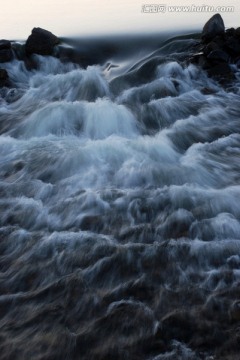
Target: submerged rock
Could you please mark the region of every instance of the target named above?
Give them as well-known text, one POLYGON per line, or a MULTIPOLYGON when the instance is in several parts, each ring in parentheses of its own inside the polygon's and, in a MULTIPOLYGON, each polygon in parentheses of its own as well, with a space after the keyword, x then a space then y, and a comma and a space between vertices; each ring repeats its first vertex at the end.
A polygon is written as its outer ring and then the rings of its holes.
POLYGON ((12 60, 13 58, 13 54, 11 46, 11 42, 7 40, 0 40, 0 63, 8 62, 12 60))
POLYGON ((212 40, 215 36, 224 34, 225 30, 225 28, 223 20, 220 14, 216 14, 210 18, 204 26, 203 28, 202 35, 202 40, 207 42, 208 41, 212 40))
POLYGON ((28 38, 26 43, 25 50, 27 55, 30 55, 34 53, 41 55, 52 55, 55 44, 56 45, 61 41, 55 35, 48 31, 44 29, 40 28, 33 28, 31 35, 28 38))

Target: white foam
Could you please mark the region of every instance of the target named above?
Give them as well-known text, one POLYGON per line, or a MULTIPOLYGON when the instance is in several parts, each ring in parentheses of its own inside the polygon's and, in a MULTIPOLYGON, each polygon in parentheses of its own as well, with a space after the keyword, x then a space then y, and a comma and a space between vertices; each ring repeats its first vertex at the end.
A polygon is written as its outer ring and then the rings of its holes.
POLYGON ((64 101, 52 103, 39 110, 36 111, 28 117, 24 123, 19 127, 15 133, 18 136, 22 138, 43 137, 52 134, 59 136, 75 135, 92 139, 103 139, 108 137, 114 135, 130 138, 138 135, 138 133, 136 121, 133 115, 125 106, 116 104, 107 99, 98 99, 95 103, 83 102, 68 102, 64 101))

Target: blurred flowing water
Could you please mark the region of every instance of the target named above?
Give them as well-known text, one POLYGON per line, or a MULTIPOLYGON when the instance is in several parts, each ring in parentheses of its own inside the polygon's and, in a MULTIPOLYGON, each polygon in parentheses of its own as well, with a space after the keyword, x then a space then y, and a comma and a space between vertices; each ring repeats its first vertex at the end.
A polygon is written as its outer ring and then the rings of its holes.
MULTIPOLYGON (((122 40, 116 40, 114 50, 104 54, 101 65, 92 65, 85 68, 70 62, 61 62, 57 58, 34 55, 39 69, 28 71, 20 60, 2 64, 17 87, 11 90, 1 89, 0 108, 0 227, 0 351, 2 360, 25 359, 79 359, 83 360, 100 359, 158 360, 167 359, 225 359, 225 354, 238 352, 240 309, 240 132, 239 81, 227 90, 211 79, 200 69, 183 61, 195 40, 190 38, 176 38, 166 42, 162 39, 144 47, 124 46, 122 40)), ((81 46, 76 39, 70 45, 81 46)), ((96 56, 103 55, 100 48, 96 56)))

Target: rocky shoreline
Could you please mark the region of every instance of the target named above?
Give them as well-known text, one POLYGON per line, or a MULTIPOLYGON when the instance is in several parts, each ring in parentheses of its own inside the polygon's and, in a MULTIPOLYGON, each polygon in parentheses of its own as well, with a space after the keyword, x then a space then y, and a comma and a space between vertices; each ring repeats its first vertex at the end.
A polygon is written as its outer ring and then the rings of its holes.
MULTIPOLYGON (((240 27, 236 29, 232 28, 225 30, 225 26, 222 18, 220 14, 214 14, 204 26, 199 40, 195 44, 190 52, 189 57, 186 61, 194 64, 200 67, 207 72, 208 76, 212 77, 224 85, 229 83, 236 79, 235 72, 240 68, 240 27)), ((33 29, 31 34, 26 41, 25 44, 21 44, 7 40, 0 40, 0 64, 12 61, 14 59, 23 61, 28 70, 36 69, 37 65, 34 59, 34 54, 45 56, 52 56, 57 58, 64 62, 70 61, 78 64, 83 67, 90 65, 97 64, 99 61, 73 50, 62 45, 61 40, 55 35, 44 29, 38 27, 33 29)), ((0 87, 6 87, 10 88, 14 86, 9 79, 7 71, 0 66, 0 87)))

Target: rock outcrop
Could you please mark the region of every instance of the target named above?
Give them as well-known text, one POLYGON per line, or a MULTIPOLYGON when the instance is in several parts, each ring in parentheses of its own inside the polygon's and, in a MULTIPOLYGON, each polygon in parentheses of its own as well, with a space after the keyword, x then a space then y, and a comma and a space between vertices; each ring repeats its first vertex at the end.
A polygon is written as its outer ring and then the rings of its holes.
POLYGON ((223 20, 220 14, 216 14, 210 18, 204 26, 203 28, 202 35, 202 40, 205 42, 207 42, 211 40, 218 35, 220 35, 224 34, 225 30, 225 28, 223 20))
POLYGON ((207 71, 208 75, 215 78, 221 82, 224 83, 230 82, 235 79, 234 71, 232 65, 240 66, 240 28, 235 29, 233 28, 225 30, 225 26, 222 18, 220 14, 216 14, 211 18, 210 18, 204 26, 202 31, 200 44, 198 46, 198 52, 191 59, 192 62, 197 64, 207 71))
POLYGON ((51 55, 53 54, 54 46, 58 44, 60 41, 57 36, 46 30, 41 28, 33 28, 31 35, 28 38, 26 42, 25 49, 27 55, 35 54, 44 55, 51 55))

